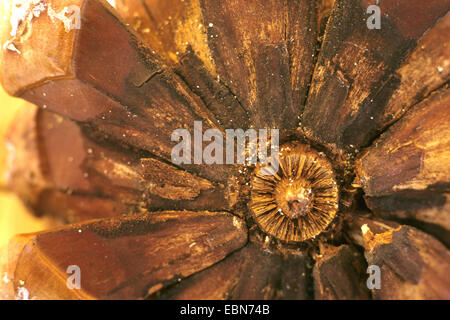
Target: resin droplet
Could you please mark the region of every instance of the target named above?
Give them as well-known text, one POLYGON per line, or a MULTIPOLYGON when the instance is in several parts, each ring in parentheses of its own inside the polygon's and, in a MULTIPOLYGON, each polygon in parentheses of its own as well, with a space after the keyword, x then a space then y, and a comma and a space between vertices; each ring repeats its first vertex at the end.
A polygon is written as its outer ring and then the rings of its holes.
POLYGON ((306 145, 294 142, 290 142, 282 146, 279 153, 279 168, 278 173, 271 175, 262 174, 264 166, 259 165, 255 170, 252 181, 252 188, 250 209, 262 231, 279 239, 288 242, 301 242, 315 237, 325 230, 335 216, 338 210, 338 190, 333 169, 329 161, 325 158, 320 156, 318 152, 306 145))

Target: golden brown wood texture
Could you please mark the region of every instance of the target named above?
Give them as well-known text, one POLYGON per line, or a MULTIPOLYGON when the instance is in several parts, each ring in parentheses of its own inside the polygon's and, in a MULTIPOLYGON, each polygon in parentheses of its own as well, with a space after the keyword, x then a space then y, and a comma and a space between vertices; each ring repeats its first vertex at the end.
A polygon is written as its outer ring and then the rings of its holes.
MULTIPOLYGON (((401 112, 392 100, 387 108, 387 102, 393 94, 397 95, 410 84, 412 74, 405 76, 405 71, 421 60, 429 60, 431 64, 448 60, 448 51, 441 47, 437 40, 441 35, 445 37, 445 26, 440 25, 417 46, 417 40, 429 29, 434 26, 437 20, 446 14, 450 7, 449 1, 445 0, 428 1, 390 0, 379 3, 382 14, 382 28, 378 30, 369 30, 366 25, 366 8, 372 3, 365 1, 337 0, 329 21, 312 81, 307 104, 302 117, 302 123, 309 138, 319 141, 338 153, 344 150, 352 150, 367 146, 380 130, 386 126, 386 121, 393 121, 391 114, 401 112), (417 47, 416 51, 402 67, 401 62, 409 56, 412 50, 417 47), (421 49, 430 38, 434 38, 426 51, 421 49), (434 61, 433 57, 440 55, 439 59, 434 61)), ((429 74, 427 69, 415 68, 420 77, 428 77, 430 83, 421 83, 409 90, 418 95, 429 92, 447 81, 449 77, 434 70, 429 74)), ((406 108, 415 101, 405 94, 402 108, 406 108)))
POLYGON ((374 218, 369 215, 354 214, 346 216, 346 232, 357 244, 365 248, 365 255, 368 265, 374 265, 380 267, 380 288, 371 290, 373 299, 449 299, 450 295, 448 277, 450 253, 444 245, 431 236, 412 227, 385 220, 374 218))
POLYGON ((346 245, 338 247, 329 247, 323 250, 316 260, 314 271, 315 299, 322 300, 334 300, 338 299, 343 300, 370 299, 370 294, 366 284, 366 280, 367 276, 366 272, 367 264, 362 254, 355 249, 346 245))
POLYGON ((230 208, 227 191, 214 183, 154 158, 141 157, 142 153, 135 151, 131 148, 119 148, 86 128, 80 127, 74 122, 57 114, 30 106, 28 110, 22 111, 8 137, 8 142, 11 147, 8 162, 8 180, 11 187, 29 205, 39 214, 49 214, 57 216, 68 222, 74 222, 90 219, 136 213, 148 208, 159 209, 205 209, 214 210, 230 208))
POLYGON ((446 86, 414 107, 399 121, 391 127, 369 148, 360 156, 357 162, 358 179, 367 197, 367 204, 375 213, 387 218, 393 218, 402 219, 407 221, 412 219, 427 224, 432 229, 438 227, 438 233, 444 242, 449 243, 448 234, 443 230, 449 231, 447 198, 450 180, 450 124, 448 114, 448 107, 450 103, 450 95, 448 90, 446 86))
POLYGON ((246 127, 246 117, 250 117, 251 124, 260 127, 274 127, 286 129, 295 129, 304 104, 313 65, 318 33, 318 16, 324 17, 327 13, 317 11, 312 1, 272 1, 254 0, 250 1, 236 0, 226 2, 193 0, 185 1, 137 1, 119 2, 118 9, 131 24, 146 25, 137 29, 153 49, 169 56, 167 60, 178 65, 176 71, 204 101, 218 119, 229 127, 246 127), (133 14, 146 11, 151 14, 136 22, 133 14))
POLYGON ((19 287, 26 287, 30 298, 39 299, 131 299, 144 298, 148 295, 210 266, 246 244, 247 234, 244 222, 228 213, 220 212, 161 212, 150 214, 136 215, 120 219, 110 219, 93 221, 72 225, 55 231, 19 236, 11 242, 7 251, 10 256, 3 268, 16 295, 19 287), (68 278, 66 270, 71 265, 77 265, 82 272, 81 290, 71 290, 65 285, 68 278))
MULTIPOLYGON (((44 43, 41 35, 36 30, 42 29, 42 33, 53 33, 55 23, 44 13, 30 22, 34 30, 31 36, 20 38, 15 42, 23 42, 22 55, 7 49, 3 53, 3 81, 8 92, 19 96, 41 107, 86 124, 126 145, 133 145, 170 161, 171 149, 177 144, 170 140, 172 132, 187 125, 193 126, 195 120, 203 120, 203 128, 217 128, 216 121, 198 97, 191 92, 180 78, 164 68, 159 58, 139 40, 131 29, 127 29, 106 3, 93 0, 77 1, 81 9, 82 29, 68 31, 62 28, 58 37, 46 39, 44 43), (27 63, 38 65, 42 55, 49 56, 42 50, 51 50, 57 57, 48 56, 51 60, 60 61, 59 73, 39 66, 42 76, 38 79, 27 77, 21 80, 12 78, 22 70, 28 72, 32 71, 23 60, 27 59, 27 63), (48 48, 49 44, 63 49, 48 48), (31 46, 28 50, 26 44, 31 46)), ((222 166, 193 166, 192 170, 197 171, 208 177, 221 181, 226 180, 228 171, 222 166)), ((1 27, 6 32, 10 30, 9 23, 1 27)), ((3 40, 9 39, 4 35, 3 40)))
POLYGON ((9 93, 34 103, 13 125, 7 140, 11 151, 8 169, 10 187, 35 211, 74 224, 36 234, 18 236, 11 241, 0 263, 0 275, 7 274, 0 284, 2 298, 22 298, 25 291, 31 298, 150 299, 449 299, 449 220, 450 138, 448 113, 449 99, 449 0, 381 0, 381 30, 366 28, 368 0, 229 0, 115 0, 115 9, 103 0, 48 0, 44 2, 23 0, 37 7, 26 12, 26 19, 15 25, 13 1, 1 1, 0 40, 4 46, 0 56, 1 81, 9 93), (173 130, 184 128, 193 133, 194 121, 202 121, 204 130, 280 128, 280 145, 302 144, 314 155, 305 167, 305 157, 295 154, 279 168, 285 179, 280 188, 276 177, 259 177, 257 167, 239 165, 173 164, 171 158, 173 130), (286 210, 288 221, 294 224, 298 215, 311 215, 298 228, 307 236, 290 243, 288 225, 259 222, 253 204, 269 198, 271 214, 286 210), (67 290, 67 265, 80 265, 82 272, 82 290, 67 290), (368 292, 366 267, 373 264, 381 266, 381 289, 368 292), (66 16, 56 15, 69 5, 80 6, 80 28, 68 28, 66 16), (304 176, 332 192, 321 201, 321 190, 308 193, 304 176))
POLYGON ((443 245, 432 237, 418 230, 408 226, 402 226, 384 233, 374 234, 369 229, 363 230, 365 241, 365 255, 369 264, 378 265, 381 269, 381 288, 372 290, 373 295, 375 299, 450 299, 450 280, 448 276, 450 260, 450 253, 443 245))
POLYGON ((234 253, 224 261, 191 277, 185 281, 157 294, 152 298, 167 299, 310 299, 311 295, 309 287, 311 282, 308 266, 310 259, 301 253, 289 252, 284 255, 279 254, 255 244, 250 244, 244 248, 234 253))

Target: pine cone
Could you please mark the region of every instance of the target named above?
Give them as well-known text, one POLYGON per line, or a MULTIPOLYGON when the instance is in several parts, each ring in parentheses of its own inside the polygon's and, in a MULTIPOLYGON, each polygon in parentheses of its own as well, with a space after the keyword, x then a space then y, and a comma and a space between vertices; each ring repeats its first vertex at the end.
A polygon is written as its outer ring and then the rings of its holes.
MULTIPOLYGON (((0 21, 2 85, 10 94, 27 100, 30 107, 15 120, 8 137, 9 155, 8 178, 11 189, 38 215, 48 215, 66 224, 62 228, 12 238, 0 263, 2 279, 0 294, 3 298, 74 299, 450 299, 450 233, 449 206, 450 167, 449 66, 450 2, 446 0, 381 0, 381 28, 369 29, 367 9, 372 1, 246 0, 115 0, 113 6, 102 0, 23 0, 1 2, 0 11, 8 18, 0 21), (226 136, 226 129, 279 129, 279 169, 267 176, 263 165, 250 163, 208 164, 192 154, 179 164, 173 161, 173 149, 180 141, 172 138, 177 129, 185 129, 195 136, 212 129, 226 136), (68 288, 69 268, 75 266, 81 270, 81 288, 68 288), (379 268, 380 286, 369 286, 370 268, 379 268), (194 123, 202 123, 201 131, 194 132, 194 123)), ((236 159, 245 158, 250 148, 237 149, 236 159)), ((257 141, 254 148, 276 141, 272 135, 270 141, 257 141)))

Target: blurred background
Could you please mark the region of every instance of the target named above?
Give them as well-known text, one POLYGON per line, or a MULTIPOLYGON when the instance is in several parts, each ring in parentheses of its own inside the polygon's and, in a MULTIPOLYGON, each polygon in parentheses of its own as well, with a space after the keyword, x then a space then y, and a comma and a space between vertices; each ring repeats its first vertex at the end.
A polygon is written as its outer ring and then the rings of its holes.
POLYGON ((20 99, 14 98, 8 95, 0 86, 0 249, 4 246, 12 236, 16 234, 34 232, 44 230, 50 226, 50 221, 34 217, 14 194, 9 192, 5 176, 5 162, 6 158, 5 135, 10 124, 19 110, 26 107, 25 102, 20 99))

